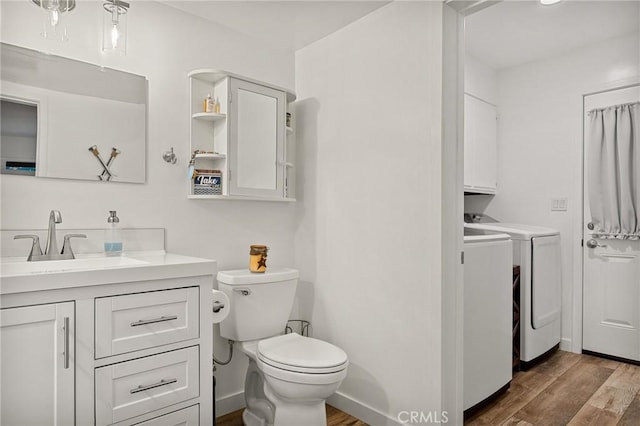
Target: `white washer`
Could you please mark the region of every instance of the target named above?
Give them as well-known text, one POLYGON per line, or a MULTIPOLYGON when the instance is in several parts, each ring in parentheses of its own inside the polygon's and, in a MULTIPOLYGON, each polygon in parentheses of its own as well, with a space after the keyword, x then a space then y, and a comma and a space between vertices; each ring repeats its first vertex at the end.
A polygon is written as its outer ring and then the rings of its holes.
POLYGON ((561 289, 562 273, 560 239, 560 232, 554 229, 511 223, 466 223, 465 228, 504 233, 509 234, 513 242, 513 265, 520 265, 520 352, 521 368, 527 369, 559 346, 561 333, 561 289))
POLYGON ((464 346, 463 405, 465 412, 471 412, 509 387, 512 377, 512 244, 508 234, 479 235, 476 231, 473 236, 465 232, 464 243, 464 323, 463 336, 464 346))

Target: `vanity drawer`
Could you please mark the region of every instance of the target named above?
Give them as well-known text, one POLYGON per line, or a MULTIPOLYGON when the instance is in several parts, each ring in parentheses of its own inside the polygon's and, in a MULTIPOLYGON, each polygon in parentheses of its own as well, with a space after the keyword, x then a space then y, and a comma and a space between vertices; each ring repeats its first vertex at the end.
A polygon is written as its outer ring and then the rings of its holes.
POLYGON ((195 338, 199 337, 199 287, 188 287, 176 289, 99 298, 95 298, 95 355, 96 359, 195 338))
POLYGON ((149 412, 199 396, 199 353, 198 346, 186 348, 95 369, 95 383, 96 425, 108 425, 149 412))
POLYGON ((176 411, 141 423, 137 423, 132 426, 199 426, 199 405, 194 405, 181 410, 176 411))

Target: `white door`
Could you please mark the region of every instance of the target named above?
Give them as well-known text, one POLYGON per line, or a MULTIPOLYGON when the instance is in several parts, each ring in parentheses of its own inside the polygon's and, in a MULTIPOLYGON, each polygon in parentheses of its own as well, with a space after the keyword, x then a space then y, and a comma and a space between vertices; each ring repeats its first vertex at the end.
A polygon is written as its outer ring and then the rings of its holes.
POLYGON ((74 302, 4 309, 0 310, 0 380, 1 384, 0 405, 0 425, 5 426, 25 426, 74 425, 74 419, 74 312, 74 302))
MULTIPOLYGON (((614 90, 585 97, 584 102, 584 177, 583 260, 584 273, 583 284, 583 349, 595 352, 632 360, 640 361, 640 241, 636 240, 598 239, 593 237, 589 225, 592 220, 589 205, 588 171, 589 122, 588 111, 598 108, 640 101, 640 85, 629 88, 614 90)), ((636 154, 640 156, 640 150, 636 150, 636 154)))

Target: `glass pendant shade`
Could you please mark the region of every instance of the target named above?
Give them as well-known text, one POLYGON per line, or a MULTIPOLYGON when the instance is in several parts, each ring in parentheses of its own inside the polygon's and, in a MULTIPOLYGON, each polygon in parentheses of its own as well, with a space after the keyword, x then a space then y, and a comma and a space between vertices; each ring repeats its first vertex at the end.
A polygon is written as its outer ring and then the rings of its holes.
POLYGON ((103 17, 103 52, 120 55, 126 55, 127 29, 127 12, 130 4, 117 0, 108 0, 103 3, 104 12, 103 17))
POLYGON ((41 34, 44 38, 62 41, 66 41, 68 38, 65 15, 76 7, 76 0, 31 0, 42 10, 42 30, 41 34))

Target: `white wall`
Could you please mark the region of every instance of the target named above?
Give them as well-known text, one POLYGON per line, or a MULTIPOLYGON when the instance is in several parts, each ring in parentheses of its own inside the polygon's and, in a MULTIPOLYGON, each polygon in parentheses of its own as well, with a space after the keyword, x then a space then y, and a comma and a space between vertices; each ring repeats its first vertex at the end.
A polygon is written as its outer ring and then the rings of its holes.
MULTIPOLYGON (((217 259, 219 269, 247 267, 249 244, 262 243, 270 246, 269 265, 293 265, 293 233, 294 205, 286 203, 187 200, 188 184, 186 172, 189 155, 189 86, 187 71, 198 68, 219 68, 285 87, 294 87, 294 52, 269 48, 254 40, 217 25, 183 13, 156 2, 134 1, 129 13, 127 57, 107 57, 100 54, 102 2, 80 1, 72 14, 68 16, 70 39, 67 43, 55 43, 39 37, 40 11, 29 1, 1 2, 1 41, 148 76, 149 98, 146 184, 120 184, 2 175, 1 229, 46 228, 49 209, 62 211, 63 228, 99 228, 105 226, 109 210, 116 209, 124 227, 166 227, 166 249, 171 252, 217 259), (173 146, 179 159, 177 166, 165 163, 160 155, 173 146)), ((222 398, 242 391, 246 363, 243 356, 236 354, 231 366, 218 368, 217 397, 222 398)), ((220 358, 226 357, 226 341, 217 338, 215 351, 220 358)), ((91 144, 92 134, 86 134, 87 147, 91 144)))
POLYGON ((492 68, 481 61, 467 53, 465 56, 464 69, 464 91, 489 103, 496 105, 498 96, 497 83, 497 72, 492 68))
POLYGON ((626 84, 640 76, 640 34, 633 35, 609 40, 564 55, 498 71, 498 193, 491 202, 487 197, 476 197, 472 208, 466 202, 465 211, 481 211, 487 202, 486 212, 498 220, 551 227, 561 231, 563 264, 562 317, 563 348, 572 349, 572 341, 580 331, 573 328, 574 309, 573 302, 574 292, 580 288, 573 283, 580 266, 580 257, 582 133, 582 95, 626 84), (551 201, 553 197, 568 198, 568 212, 551 212, 551 201))
POLYGON ((441 406, 442 363, 441 354, 441 288, 442 284, 441 225, 441 175, 442 5, 438 2, 393 2, 296 53, 296 89, 299 101, 296 110, 298 150, 298 197, 295 239, 295 263, 301 272, 298 315, 312 321, 314 335, 344 348, 350 359, 349 372, 337 396, 331 402, 354 413, 370 424, 394 424, 400 410, 438 411, 441 406))

